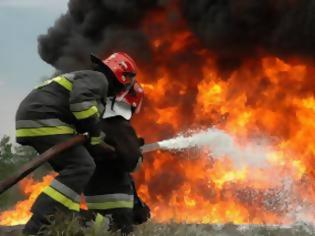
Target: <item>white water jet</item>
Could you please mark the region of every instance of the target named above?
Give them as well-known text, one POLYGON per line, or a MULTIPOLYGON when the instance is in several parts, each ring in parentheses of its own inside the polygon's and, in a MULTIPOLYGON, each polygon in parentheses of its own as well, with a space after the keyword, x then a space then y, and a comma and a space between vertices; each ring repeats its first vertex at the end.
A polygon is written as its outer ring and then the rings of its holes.
POLYGON ((205 148, 209 150, 211 156, 215 158, 219 158, 226 157, 230 158, 236 165, 244 164, 248 164, 256 166, 261 166, 267 164, 267 156, 271 149, 266 143, 265 140, 253 140, 245 145, 241 146, 236 142, 234 137, 226 132, 215 128, 208 128, 210 129, 193 132, 188 135, 182 134, 172 139, 166 140, 159 142, 160 148, 165 150, 182 151, 185 149, 194 148, 205 148))

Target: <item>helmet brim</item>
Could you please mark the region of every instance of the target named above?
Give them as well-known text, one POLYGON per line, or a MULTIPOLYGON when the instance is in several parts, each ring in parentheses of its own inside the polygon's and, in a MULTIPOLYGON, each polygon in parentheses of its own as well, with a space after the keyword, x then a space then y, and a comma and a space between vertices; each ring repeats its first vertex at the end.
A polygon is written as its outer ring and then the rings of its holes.
POLYGON ((112 70, 105 64, 104 63, 100 58, 93 54, 90 54, 90 59, 92 63, 100 68, 102 68, 101 71, 103 73, 106 75, 110 75, 109 74, 115 78, 116 78, 116 77, 112 70))
POLYGON ((90 54, 90 59, 92 63, 98 65, 102 66, 106 66, 100 58, 93 54, 90 54))

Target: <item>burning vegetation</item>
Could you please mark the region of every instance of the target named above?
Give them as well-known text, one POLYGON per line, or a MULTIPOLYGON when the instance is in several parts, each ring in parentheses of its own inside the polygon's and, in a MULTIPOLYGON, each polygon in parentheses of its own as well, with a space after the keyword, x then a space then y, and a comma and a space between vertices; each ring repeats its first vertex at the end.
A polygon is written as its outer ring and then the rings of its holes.
MULTIPOLYGON (((142 170, 136 174, 139 193, 152 209, 153 219, 159 222, 215 223, 288 224, 301 220, 315 222, 315 193, 314 178, 315 146, 314 142, 315 114, 314 46, 315 4, 311 0, 243 1, 234 0, 220 1, 199 0, 195 1, 128 1, 70 0, 68 12, 55 22, 55 26, 49 29, 48 34, 39 37, 39 53, 43 59, 61 71, 69 71, 81 68, 88 68, 88 54, 92 52, 102 55, 119 50, 126 51, 137 59, 140 72, 138 79, 145 88, 146 97, 142 112, 133 121, 138 132, 148 143, 172 137, 178 133, 190 129, 202 129, 214 126, 232 135, 240 146, 255 140, 267 143, 270 148, 265 165, 250 165, 246 162, 235 165, 227 155, 215 160, 205 149, 180 153, 160 152, 146 156, 142 170)), ((1 224, 14 224, 23 218, 18 206, 12 214, 18 214, 19 218, 9 222, 10 217, 4 213, 0 216, 1 224)), ((40 189, 33 182, 31 188, 40 189)))

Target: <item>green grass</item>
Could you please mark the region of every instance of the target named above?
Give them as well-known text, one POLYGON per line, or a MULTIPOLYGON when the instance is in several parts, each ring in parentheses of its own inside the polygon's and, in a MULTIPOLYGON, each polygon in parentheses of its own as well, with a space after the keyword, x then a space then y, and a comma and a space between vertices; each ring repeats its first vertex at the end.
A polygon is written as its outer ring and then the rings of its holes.
MULTIPOLYGON (((216 225, 176 224, 178 223, 158 224, 151 221, 139 226, 136 226, 134 235, 139 236, 311 236, 315 235, 315 229, 313 225, 302 223, 298 223, 290 227, 270 226, 244 225, 241 226, 232 224, 216 225)), ((89 227, 82 227, 76 218, 69 218, 67 219, 63 216, 57 216, 53 224, 45 229, 44 235, 51 236, 117 236, 121 234, 119 232, 113 233, 108 232, 108 224, 104 223, 99 225, 91 221, 89 227)), ((21 229, 17 229, 9 231, 0 228, 0 236, 21 236, 21 229)))

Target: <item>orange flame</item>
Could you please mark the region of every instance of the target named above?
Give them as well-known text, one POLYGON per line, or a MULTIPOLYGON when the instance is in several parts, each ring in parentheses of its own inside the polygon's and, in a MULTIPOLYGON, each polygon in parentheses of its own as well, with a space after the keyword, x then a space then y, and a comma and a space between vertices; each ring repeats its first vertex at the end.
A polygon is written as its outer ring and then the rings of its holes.
MULTIPOLYGON (((315 82, 313 78, 315 66, 304 59, 286 60, 273 56, 263 55, 259 58, 244 60, 238 67, 226 72, 218 68, 216 56, 207 51, 183 22, 175 17, 178 13, 172 4, 166 11, 158 10, 150 13, 143 23, 143 30, 151 40, 153 58, 154 74, 151 65, 141 65, 145 72, 139 76, 146 93, 146 100, 141 115, 136 116, 133 123, 141 136, 146 137, 147 143, 172 137, 179 132, 194 128, 200 129, 214 125, 236 137, 239 144, 243 145, 256 139, 266 139, 273 149, 268 150, 267 166, 251 166, 246 163, 241 163, 241 168, 233 163, 228 156, 220 159, 214 159, 205 151, 179 153, 159 152, 146 156, 142 170, 136 174, 139 195, 146 201, 151 208, 154 220, 161 222, 169 221, 207 223, 225 223, 286 224, 294 222, 302 215, 304 220, 315 222, 315 171, 313 167, 315 160, 315 103, 314 92, 315 82), (164 19, 172 17, 176 19, 172 23, 164 19)), ((1 224, 11 224, 15 222, 24 222, 29 215, 22 213, 30 208, 31 200, 27 206, 20 207, 16 206, 14 221, 5 221, 8 217, 4 212, 0 217, 1 224)), ((41 187, 32 182, 37 192, 41 187)))
POLYGON ((14 225, 25 224, 31 216, 31 214, 30 209, 35 200, 40 193, 45 187, 49 185, 53 178, 54 178, 55 174, 51 174, 46 176, 39 182, 38 182, 31 177, 29 177, 25 179, 20 182, 19 186, 24 195, 26 195, 27 199, 19 202, 16 204, 12 210, 5 211, 1 213, 0 218, 0 225, 14 225))
POLYGON ((221 223, 232 222, 236 223, 277 224, 285 224, 295 222, 302 214, 304 220, 315 222, 315 190, 314 181, 315 173, 312 167, 315 160, 314 129, 315 102, 313 90, 314 84, 312 77, 315 70, 315 66, 303 59, 291 61, 264 55, 255 60, 244 60, 239 67, 226 73, 218 69, 216 56, 205 50, 187 29, 185 22, 175 20, 173 25, 163 23, 168 16, 166 12, 155 12, 149 16, 144 23, 144 30, 151 38, 154 57, 153 63, 158 63, 157 76, 153 78, 145 73, 140 77, 146 90, 146 102, 144 111, 141 116, 135 118, 134 123, 141 135, 148 138, 149 142, 171 137, 190 128, 205 128, 213 125, 231 134, 242 145, 257 139, 266 140, 272 147, 267 153, 267 166, 251 166, 246 163, 240 163, 241 167, 235 166, 229 158, 213 159, 203 152, 176 154, 161 152, 147 157, 142 171, 136 175, 139 193, 151 207, 154 219, 161 222, 170 221, 205 223, 221 223), (192 58, 188 65, 187 61, 187 54, 192 58), (195 63, 194 58, 200 62, 195 63))
MULTIPOLYGON (((315 100, 313 96, 307 93, 301 94, 299 89, 307 79, 307 70, 314 70, 313 66, 304 64, 292 65, 278 58, 266 57, 261 59, 257 66, 261 70, 249 71, 250 65, 246 64, 232 73, 228 79, 221 78, 211 59, 203 65, 203 75, 197 86, 197 92, 192 113, 192 124, 202 127, 206 124, 216 123, 218 127, 227 131, 239 139, 239 143, 245 143, 260 135, 268 138, 274 148, 268 152, 268 166, 260 168, 246 165, 240 169, 232 164, 229 159, 209 160, 208 156, 201 153, 193 154, 194 159, 188 159, 183 155, 176 156, 171 154, 159 153, 147 159, 142 172, 138 174, 139 188, 140 195, 147 201, 152 208, 155 219, 162 222, 173 220, 184 222, 211 223, 225 222, 244 223, 293 223, 297 216, 290 214, 297 209, 305 207, 303 214, 308 215, 308 220, 315 222, 314 205, 315 201, 313 179, 315 175, 311 164, 315 158, 315 146, 313 142, 315 136, 312 131, 315 126, 314 118, 315 112, 315 100), (307 186, 307 195, 300 185, 307 186), (311 205, 311 211, 306 208, 311 205), (289 182, 290 187, 286 189, 289 182)), ((165 89, 157 84, 171 84, 172 76, 163 75, 149 91, 146 114, 134 122, 144 137, 159 139, 159 134, 163 133, 168 134, 169 130, 174 133, 181 131, 186 117, 181 112, 181 107, 170 107, 160 108, 163 101, 168 102, 167 98, 158 96, 165 89), (146 124, 157 123, 151 130, 143 129, 143 117, 149 118, 146 124), (157 96, 151 97, 151 92, 157 96), (167 133, 163 128, 168 127, 167 133)), ((190 96, 188 91, 184 96, 190 96)), ((190 72, 184 70, 184 74, 190 72)))

